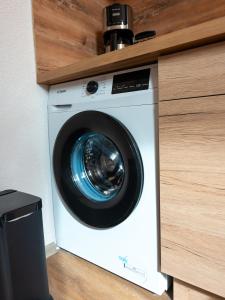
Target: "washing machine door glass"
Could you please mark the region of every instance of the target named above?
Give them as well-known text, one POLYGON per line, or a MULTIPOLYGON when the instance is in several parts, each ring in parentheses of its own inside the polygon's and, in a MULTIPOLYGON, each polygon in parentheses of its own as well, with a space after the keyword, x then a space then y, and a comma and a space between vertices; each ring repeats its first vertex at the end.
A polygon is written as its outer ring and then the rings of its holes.
POLYGON ((118 225, 126 219, 133 211, 138 203, 142 192, 143 182, 143 167, 140 152, 134 139, 126 127, 118 120, 104 113, 95 111, 84 111, 73 116, 64 124, 59 132, 55 142, 53 153, 53 167, 56 184, 61 195, 61 199, 68 210, 77 220, 86 225, 96 228, 107 228, 118 225))
POLYGON ((72 180, 80 191, 82 193, 91 201, 109 201, 115 197, 120 190, 123 183, 125 170, 122 156, 115 144, 108 138, 102 134, 94 132, 90 132, 85 134, 76 140, 76 141, 71 154, 71 170, 72 180))

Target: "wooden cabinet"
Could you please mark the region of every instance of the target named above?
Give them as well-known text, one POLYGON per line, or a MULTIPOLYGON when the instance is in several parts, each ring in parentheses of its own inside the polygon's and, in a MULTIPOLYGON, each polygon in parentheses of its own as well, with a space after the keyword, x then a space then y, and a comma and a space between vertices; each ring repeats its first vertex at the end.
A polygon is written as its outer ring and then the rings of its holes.
POLYGON ((225 95, 209 96, 208 95, 225 93, 225 44, 220 44, 180 53, 177 57, 171 56, 160 59, 159 64, 159 89, 160 93, 159 112, 160 173, 161 203, 161 267, 162 271, 186 282, 218 295, 225 297, 225 95), (170 100, 170 98, 194 97, 193 98, 170 100))
POLYGON ((214 44, 208 46, 181 52, 160 58, 159 73, 159 80, 160 84, 159 93, 160 100, 166 100, 196 97, 221 94, 225 94, 225 42, 214 44))

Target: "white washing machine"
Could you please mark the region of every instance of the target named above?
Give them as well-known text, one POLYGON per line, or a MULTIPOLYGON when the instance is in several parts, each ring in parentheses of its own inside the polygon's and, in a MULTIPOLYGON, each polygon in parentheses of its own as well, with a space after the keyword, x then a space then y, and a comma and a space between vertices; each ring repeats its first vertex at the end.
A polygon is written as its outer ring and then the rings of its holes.
POLYGON ((168 278, 159 272, 159 226, 157 169, 158 165, 157 156, 156 114, 157 108, 157 65, 152 65, 134 69, 56 85, 51 87, 48 106, 50 150, 52 162, 53 197, 57 244, 58 246, 157 294, 162 294, 168 287, 168 278))

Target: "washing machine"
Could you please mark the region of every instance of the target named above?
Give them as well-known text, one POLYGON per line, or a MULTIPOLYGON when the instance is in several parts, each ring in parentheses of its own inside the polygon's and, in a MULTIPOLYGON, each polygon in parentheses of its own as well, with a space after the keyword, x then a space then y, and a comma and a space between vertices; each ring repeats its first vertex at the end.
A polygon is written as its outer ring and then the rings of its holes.
POLYGON ((159 225, 157 135, 156 117, 157 111, 157 64, 143 67, 50 86, 48 109, 50 152, 52 168, 53 202, 57 245, 62 248, 74 254, 157 294, 162 294, 168 287, 168 277, 159 272, 160 264, 159 225))

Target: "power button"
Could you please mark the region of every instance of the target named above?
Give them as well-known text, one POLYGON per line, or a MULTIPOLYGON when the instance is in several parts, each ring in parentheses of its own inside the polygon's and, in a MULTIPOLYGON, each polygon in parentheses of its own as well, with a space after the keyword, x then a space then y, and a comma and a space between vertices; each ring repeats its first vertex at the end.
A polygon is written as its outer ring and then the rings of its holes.
POLYGON ((93 94, 97 92, 98 88, 99 87, 98 82, 94 81, 89 81, 87 84, 87 85, 86 89, 89 94, 93 94))

